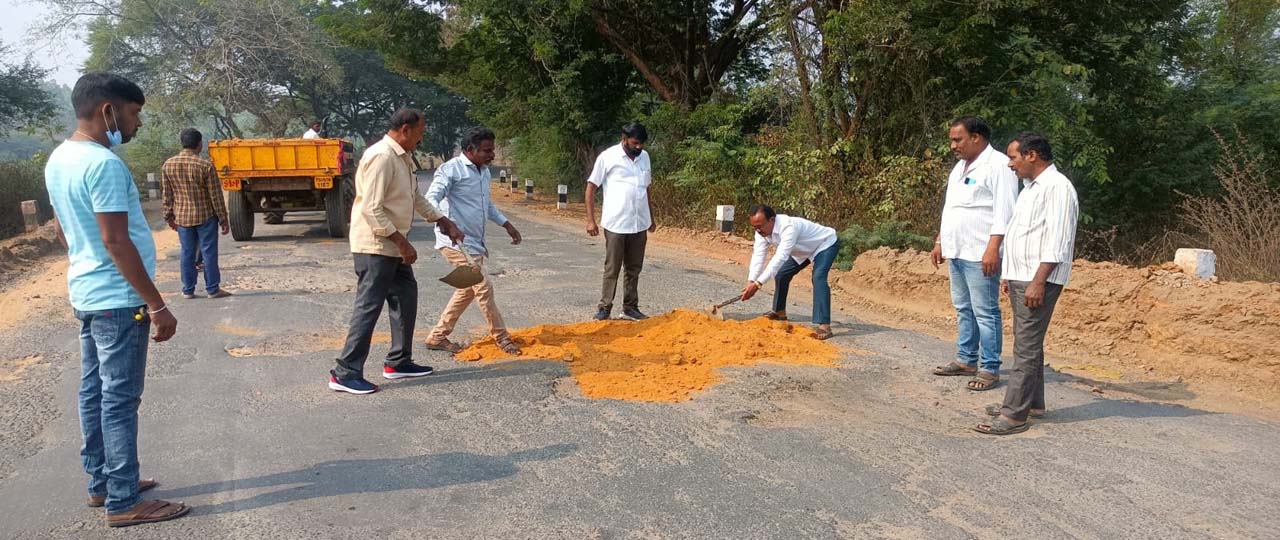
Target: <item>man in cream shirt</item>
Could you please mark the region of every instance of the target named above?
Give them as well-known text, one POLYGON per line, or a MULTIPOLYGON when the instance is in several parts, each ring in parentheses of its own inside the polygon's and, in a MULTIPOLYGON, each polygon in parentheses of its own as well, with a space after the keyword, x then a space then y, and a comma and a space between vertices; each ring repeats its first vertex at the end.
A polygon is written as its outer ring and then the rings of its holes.
POLYGON ((757 205, 750 210, 749 220, 756 233, 748 283, 742 291, 742 300, 750 300, 768 279, 775 278, 773 310, 764 316, 772 320, 787 320, 786 301, 791 279, 808 265, 813 264, 812 282, 814 291, 812 323, 817 327, 817 338, 823 340, 833 336, 830 325, 831 295, 827 279, 829 271, 840 249, 840 244, 835 230, 802 218, 778 214, 768 205, 757 205), (774 256, 766 262, 769 246, 776 246, 774 256))
POLYGON ((387 133, 383 139, 366 149, 355 177, 356 196, 353 203, 349 237, 358 282, 355 302, 347 338, 336 368, 330 371, 329 389, 356 394, 369 394, 377 391, 378 387, 364 379, 363 371, 373 333, 384 303, 388 304, 392 344, 384 363, 383 376, 389 379, 424 376, 433 372, 431 367, 412 363, 412 341, 415 329, 418 292, 412 266, 418 254, 407 238, 415 213, 438 225, 445 235, 457 242, 463 241, 463 234, 448 218, 441 215, 420 193, 410 154, 421 140, 426 127, 423 112, 413 109, 401 109, 392 115, 387 133))
POLYGON ((597 158, 586 185, 587 231, 590 236, 597 236, 603 225, 606 242, 606 249, 601 298, 595 320, 609 319, 616 293, 618 275, 621 269, 624 275, 623 319, 642 320, 648 318, 639 309, 638 281, 643 265, 648 234, 657 228, 652 216, 649 194, 651 179, 651 165, 648 153, 643 149, 647 139, 647 129, 637 122, 623 126, 620 143, 604 151, 597 158), (595 192, 603 189, 603 206, 600 226, 595 221, 595 192))
POLYGON ((957 315, 958 329, 956 360, 933 369, 933 374, 941 376, 971 376, 967 386, 972 391, 990 390, 998 384, 1001 362, 1002 340, 1002 320, 999 301, 1001 247, 1018 193, 1016 176, 1008 167, 1008 157, 988 144, 992 132, 984 121, 966 115, 953 121, 949 133, 951 149, 959 159, 949 177, 939 236, 930 255, 935 269, 948 260, 951 298, 957 315))

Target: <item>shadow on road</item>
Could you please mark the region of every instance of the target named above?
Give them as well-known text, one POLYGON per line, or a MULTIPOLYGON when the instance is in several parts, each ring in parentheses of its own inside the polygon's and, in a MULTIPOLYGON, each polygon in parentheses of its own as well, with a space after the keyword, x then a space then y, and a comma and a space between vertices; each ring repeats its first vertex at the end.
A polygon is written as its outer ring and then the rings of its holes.
POLYGON ((309 468, 239 480, 211 483, 158 492, 156 496, 172 500, 195 496, 276 487, 281 489, 241 499, 193 507, 192 515, 213 515, 254 509, 322 497, 437 488, 471 483, 486 482, 513 476, 519 472, 518 463, 562 459, 576 452, 578 445, 569 443, 555 445, 498 456, 493 456, 463 452, 455 452, 390 459, 359 459, 324 462, 309 468))
POLYGON ((458 368, 438 371, 429 376, 409 379, 402 379, 394 384, 386 384, 381 387, 380 392, 426 385, 452 383, 500 378, 525 376, 553 371, 556 376, 568 376, 568 371, 563 363, 549 360, 540 361, 530 360, 520 360, 478 364, 473 367, 458 368))
POLYGON ((1047 424, 1065 424, 1109 418, 1182 418, 1216 414, 1201 410, 1175 405, 1127 400, 1099 399, 1088 403, 1057 410, 1052 410, 1040 421, 1047 424))

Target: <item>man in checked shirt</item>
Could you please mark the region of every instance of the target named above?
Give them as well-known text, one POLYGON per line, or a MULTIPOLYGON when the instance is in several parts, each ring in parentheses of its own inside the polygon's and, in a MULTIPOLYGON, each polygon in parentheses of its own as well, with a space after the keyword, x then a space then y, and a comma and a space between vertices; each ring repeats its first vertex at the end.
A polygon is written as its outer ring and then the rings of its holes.
POLYGON ((197 252, 202 256, 205 288, 209 298, 224 298, 232 295, 220 287, 221 280, 218 264, 218 234, 226 235, 229 231, 229 224, 222 190, 213 164, 200 156, 203 143, 202 133, 193 128, 185 128, 180 134, 181 152, 165 162, 162 168, 162 185, 164 217, 171 228, 178 232, 181 248, 180 271, 183 298, 194 299, 197 276, 197 252))

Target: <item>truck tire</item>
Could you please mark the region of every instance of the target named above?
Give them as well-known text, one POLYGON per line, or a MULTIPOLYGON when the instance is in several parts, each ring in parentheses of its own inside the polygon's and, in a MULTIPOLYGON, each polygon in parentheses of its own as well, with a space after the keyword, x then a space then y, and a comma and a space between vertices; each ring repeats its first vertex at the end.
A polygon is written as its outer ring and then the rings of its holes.
POLYGON ((254 216, 251 210, 247 196, 242 191, 228 191, 227 196, 227 205, 229 225, 233 239, 237 241, 247 241, 252 238, 255 226, 254 216))
POLYGON ((336 238, 347 237, 351 216, 351 210, 354 197, 354 187, 352 179, 348 177, 341 177, 336 179, 334 187, 325 193, 325 208, 327 225, 330 236, 336 238))

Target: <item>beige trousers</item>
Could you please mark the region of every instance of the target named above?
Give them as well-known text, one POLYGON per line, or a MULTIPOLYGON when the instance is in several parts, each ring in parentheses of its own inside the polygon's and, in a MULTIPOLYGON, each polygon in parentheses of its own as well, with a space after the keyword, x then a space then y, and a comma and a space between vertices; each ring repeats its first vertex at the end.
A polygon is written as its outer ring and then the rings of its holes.
MULTIPOLYGON (((459 319, 473 300, 477 300, 481 311, 490 328, 491 335, 498 339, 508 338, 508 333, 496 303, 493 289, 486 273, 482 282, 469 288, 457 289, 442 313, 438 322, 431 332, 429 340, 437 341, 447 338, 453 331, 459 319)), ((451 248, 443 248, 439 250, 445 259, 455 267, 466 265, 466 258, 458 251, 451 248)), ((473 259, 483 272, 486 257, 474 254, 473 259)))

